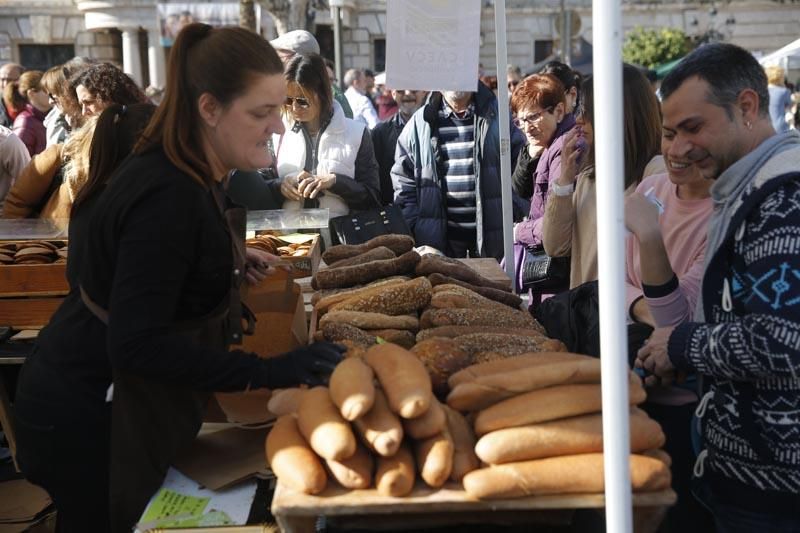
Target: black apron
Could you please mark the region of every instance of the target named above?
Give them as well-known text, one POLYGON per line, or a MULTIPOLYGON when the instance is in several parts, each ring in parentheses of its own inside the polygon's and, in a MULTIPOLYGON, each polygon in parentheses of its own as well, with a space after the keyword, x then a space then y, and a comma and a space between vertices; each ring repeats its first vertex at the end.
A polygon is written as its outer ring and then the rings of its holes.
MULTIPOLYGON (((124 373, 112 368, 113 388, 110 464, 110 495, 111 530, 128 533, 140 517, 150 499, 162 483, 169 467, 181 451, 187 450, 199 431, 211 393, 176 384, 124 373)), ((241 302, 239 288, 244 278, 245 268, 245 245, 246 209, 237 207, 226 208, 223 194, 215 184, 211 189, 216 204, 225 220, 232 245, 233 267, 229 292, 210 313, 202 317, 174 324, 170 329, 187 337, 196 343, 224 350, 233 342, 240 343, 242 334, 253 332, 249 314, 246 331, 242 327, 243 306, 241 302)), ((93 302, 81 288, 82 299, 90 311, 107 325, 109 313, 93 302)))

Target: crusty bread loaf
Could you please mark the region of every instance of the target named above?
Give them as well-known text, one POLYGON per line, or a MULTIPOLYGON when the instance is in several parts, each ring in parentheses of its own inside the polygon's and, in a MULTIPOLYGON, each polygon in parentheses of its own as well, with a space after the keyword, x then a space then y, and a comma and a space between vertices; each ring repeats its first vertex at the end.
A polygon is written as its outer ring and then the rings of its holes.
POLYGON ((456 325, 454 326, 442 326, 425 329, 418 332, 416 338, 417 342, 421 342, 428 339, 436 337, 454 338, 471 334, 508 334, 525 336, 540 339, 547 337, 537 329, 517 328, 494 326, 464 326, 456 325))
POLYGON ((381 339, 385 342, 396 344, 404 348, 409 349, 415 345, 416 341, 416 336, 412 331, 399 329, 367 329, 367 333, 381 339))
POLYGON ((478 308, 507 310, 508 306, 499 302, 486 298, 466 288, 452 284, 446 284, 435 287, 430 302, 431 307, 436 308, 478 308))
POLYGON ((277 416, 292 415, 296 413, 299 406, 300 398, 305 389, 297 388, 289 388, 287 389, 281 389, 273 391, 268 402, 267 407, 269 411, 277 416))
POLYGON ((371 368, 360 358, 345 358, 338 364, 330 376, 329 385, 331 398, 345 420, 352 421, 364 415, 371 409, 374 402, 375 390, 373 382, 374 374, 371 368))
POLYGON ((478 468, 480 465, 479 459, 475 453, 476 437, 470 425, 462 414, 450 408, 446 405, 441 406, 446 414, 448 431, 452 437, 454 446, 453 466, 451 474, 451 480, 460 483, 466 474, 478 468))
MULTIPOLYGON (((501 499, 552 494, 591 493, 602 493, 604 489, 604 466, 602 453, 593 453, 557 457, 492 466, 473 471, 465 476, 463 482, 465 490, 470 496, 481 499, 501 499)), ((636 492, 649 492, 663 490, 670 487, 671 477, 669 468, 661 461, 648 457, 632 454, 630 462, 632 489, 636 492)))
POLYGON ((497 281, 491 280, 483 276, 462 262, 455 259, 434 255, 424 255, 417 265, 415 271, 417 275, 427 276, 436 273, 443 274, 475 285, 508 291, 511 286, 510 280, 504 281, 497 281))
POLYGON ((454 447, 452 439, 446 429, 442 432, 429 438, 415 442, 416 460, 421 478, 430 486, 434 488, 442 487, 451 475, 453 464, 454 447))
POLYGON ((341 484, 344 488, 351 489, 366 489, 371 485, 374 460, 365 447, 359 444, 354 454, 350 458, 340 461, 326 460, 325 463, 332 477, 341 484))
POLYGON ((447 380, 454 373, 468 366, 471 362, 471 357, 466 351, 462 349, 456 340, 442 337, 429 339, 416 344, 411 350, 423 363, 431 378, 434 393, 441 398, 445 398, 448 392, 447 380))
POLYGON ((588 358, 553 363, 546 365, 538 365, 520 368, 506 372, 481 376, 471 381, 459 384, 450 391, 447 399, 448 405, 459 411, 474 411, 483 409, 503 400, 522 393, 558 385, 600 383, 600 359, 588 358))
POLYGON ((323 329, 327 323, 341 323, 348 324, 363 329, 404 329, 413 331, 417 331, 419 327, 419 320, 414 316, 406 315, 392 316, 379 313, 373 313, 353 311, 331 311, 321 318, 319 324, 323 329))
POLYGON ((391 411, 385 396, 382 390, 376 389, 372 408, 364 415, 353 421, 354 426, 368 447, 377 454, 381 456, 391 456, 395 454, 400 446, 403 439, 403 430, 400 420, 396 414, 391 411))
POLYGON ((423 329, 428 328, 453 325, 478 326, 494 326, 528 328, 532 328, 533 320, 530 314, 525 311, 492 309, 427 309, 420 318, 420 324, 423 329))
POLYGON ((404 418, 415 418, 424 414, 428 409, 433 399, 431 381, 423 364, 416 356, 404 348, 391 344, 378 344, 367 350, 364 359, 372 368, 378 378, 385 393, 391 410, 404 418))
POLYGON ((394 259, 376 260, 363 264, 332 269, 321 269, 313 276, 311 284, 314 289, 323 289, 349 287, 387 277, 413 272, 415 265, 419 262, 420 258, 418 254, 412 250, 394 259))
MULTIPOLYGON (((510 288, 498 289, 476 285, 439 273, 429 274, 428 279, 434 287, 438 285, 445 284, 457 285, 468 289, 480 295, 508 306, 514 309, 520 309, 523 300, 517 295, 510 292, 510 288)), ((544 332, 543 327, 540 331, 544 332)))
POLYGON ((429 438, 442 432, 446 427, 447 422, 445 412, 442 406, 435 398, 431 403, 429 409, 421 416, 411 419, 402 419, 405 434, 414 439, 420 440, 429 438))
POLYGON ((393 276, 386 278, 376 280, 365 285, 356 285, 351 287, 322 290, 315 291, 312 296, 311 301, 317 311, 320 315, 324 314, 330 306, 353 297, 357 296, 378 286, 388 286, 394 284, 399 284, 409 280, 408 276, 393 276))
POLYGON ((333 246, 327 249, 322 255, 322 260, 327 264, 334 264, 339 261, 357 256, 370 250, 382 246, 388 248, 398 256, 409 251, 414 247, 414 239, 408 235, 394 234, 377 236, 364 243, 355 245, 342 244, 333 246))
POLYGON ((413 455, 408 445, 404 443, 392 457, 378 457, 377 462, 375 478, 375 482, 378 493, 384 496, 391 496, 400 497, 409 494, 413 489, 415 478, 415 468, 413 455))
POLYGON ((329 311, 356 311, 380 313, 390 315, 400 315, 413 313, 420 309, 427 307, 431 300, 431 284, 425 277, 420 277, 408 282, 386 286, 379 286, 331 306, 329 311))
POLYGON ((278 418, 268 435, 265 444, 267 461, 280 483, 294 490, 308 494, 318 494, 324 490, 327 482, 327 476, 320 460, 310 447, 299 431, 295 418, 291 415, 285 415, 278 418))
POLYGON ((525 353, 546 352, 559 351, 564 348, 561 341, 544 337, 533 337, 521 335, 498 334, 492 333, 474 333, 455 338, 461 348, 468 353, 475 359, 478 354, 489 352, 499 353, 503 357, 508 357, 525 353))
POLYGON ((586 360, 589 356, 564 352, 541 352, 537 353, 520 354, 509 358, 471 365, 452 375, 448 380, 449 385, 452 389, 461 383, 474 380, 487 375, 512 371, 538 365, 549 364, 571 360, 586 360))
POLYGON ((662 449, 652 449, 638 453, 641 455, 653 458, 659 460, 665 464, 670 468, 672 464, 672 460, 668 453, 662 449))
MULTIPOLYGON (((479 436, 501 429, 549 421, 567 417, 599 412, 602 406, 600 385, 565 385, 546 388, 522 394, 502 401, 479 412, 475 419, 475 431, 479 436)), ((632 406, 641 403, 647 398, 643 386, 632 383, 630 387, 629 401, 632 406)))
MULTIPOLYGON (((599 452, 603 452, 602 416, 598 413, 499 430, 483 435, 475 447, 475 452, 482 461, 489 464, 499 464, 557 456, 599 452)), ((641 410, 633 409, 630 418, 630 451, 636 453, 663 446, 665 438, 659 424, 650 418, 641 410)))
POLYGON ((322 339, 334 343, 346 340, 365 346, 369 346, 376 343, 376 337, 353 325, 339 322, 326 321, 321 326, 321 330, 316 333, 321 333, 322 339))
POLYGON ((375 260, 391 259, 397 256, 392 250, 384 246, 379 246, 347 259, 340 260, 328 265, 329 268, 338 268, 363 264, 375 260))
POLYGON ((313 450, 322 458, 340 461, 349 458, 356 452, 356 441, 349 424, 342 417, 339 411, 331 400, 328 388, 320 386, 307 391, 301 396, 299 407, 297 412, 298 428, 313 450))

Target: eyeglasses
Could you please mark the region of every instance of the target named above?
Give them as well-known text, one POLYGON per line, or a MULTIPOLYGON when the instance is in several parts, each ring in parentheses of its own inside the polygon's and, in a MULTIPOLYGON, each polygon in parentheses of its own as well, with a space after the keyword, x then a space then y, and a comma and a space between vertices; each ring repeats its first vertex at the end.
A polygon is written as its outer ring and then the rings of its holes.
POLYGON ((307 98, 299 97, 294 98, 287 96, 285 100, 284 105, 291 108, 296 103, 300 109, 307 109, 311 104, 307 98))
POLYGON ((517 128, 521 128, 525 125, 535 125, 541 121, 546 113, 552 113, 554 109, 553 107, 549 107, 541 112, 531 114, 524 117, 515 117, 512 122, 517 128))

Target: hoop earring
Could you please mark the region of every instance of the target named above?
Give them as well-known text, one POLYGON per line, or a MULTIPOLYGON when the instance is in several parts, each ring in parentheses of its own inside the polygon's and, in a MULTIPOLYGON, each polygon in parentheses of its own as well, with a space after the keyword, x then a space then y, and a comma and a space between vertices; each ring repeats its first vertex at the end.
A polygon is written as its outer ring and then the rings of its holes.
POLYGON ((745 125, 748 130, 752 130, 752 123, 750 121, 746 121, 748 122, 745 122, 745 125))

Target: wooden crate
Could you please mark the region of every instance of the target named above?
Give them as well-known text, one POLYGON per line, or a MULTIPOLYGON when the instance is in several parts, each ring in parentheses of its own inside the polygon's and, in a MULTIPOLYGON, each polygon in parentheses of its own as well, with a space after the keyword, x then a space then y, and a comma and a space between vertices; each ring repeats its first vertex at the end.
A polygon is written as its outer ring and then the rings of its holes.
POLYGON ((18 329, 39 329, 46 325, 69 291, 69 287, 66 278, 66 263, 54 263, 41 265, 0 265, 0 326, 8 326, 18 329))

